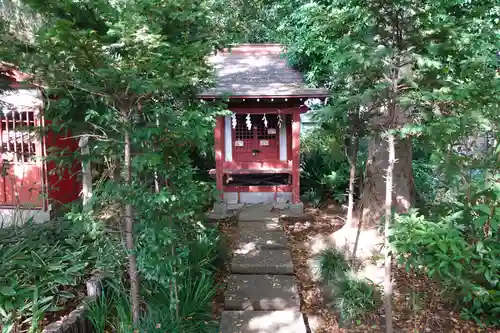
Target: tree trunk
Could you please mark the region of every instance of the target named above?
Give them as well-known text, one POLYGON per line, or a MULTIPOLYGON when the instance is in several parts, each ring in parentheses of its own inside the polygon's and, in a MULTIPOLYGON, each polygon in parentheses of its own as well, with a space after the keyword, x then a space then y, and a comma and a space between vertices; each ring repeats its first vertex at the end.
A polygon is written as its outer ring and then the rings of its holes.
MULTIPOLYGON (((388 143, 378 135, 370 139, 368 150, 368 156, 366 164, 366 174, 364 178, 363 191, 361 202, 362 210, 358 220, 350 224, 346 223, 343 227, 332 235, 332 240, 338 248, 348 251, 356 246, 356 259, 363 261, 381 253, 384 242, 383 235, 376 226, 381 226, 385 208, 385 198, 386 192, 385 183, 388 164, 388 143)), ((398 163, 395 164, 393 172, 393 182, 392 205, 399 212, 404 212, 408 210, 414 201, 414 196, 412 170, 412 153, 411 140, 403 140, 395 139, 395 153, 398 157, 398 163)))
MULTIPOLYGON (((91 208, 89 204, 90 199, 92 196, 92 183, 91 164, 90 160, 82 161, 81 163, 82 183, 82 189, 81 194, 83 207, 84 211, 89 211, 91 208)), ((81 150, 82 159, 86 159, 90 158, 90 150, 88 145, 89 137, 87 136, 82 136, 79 141, 79 146, 81 150)))
MULTIPOLYGON (((350 169, 349 185, 348 194, 348 206, 347 219, 346 224, 352 228, 355 224, 353 220, 354 204, 354 188, 356 180, 356 174, 357 156, 359 144, 359 138, 356 134, 352 139, 351 150, 351 156, 349 157, 350 169)), ((352 252, 352 258, 355 258, 357 243, 355 240, 354 245, 352 252)))
POLYGON ((357 155, 359 142, 359 138, 355 135, 352 139, 351 151, 351 155, 349 159, 350 167, 349 189, 348 190, 348 203, 347 222, 349 225, 353 225, 354 198, 354 188, 356 180, 356 171, 357 155))
MULTIPOLYGON (((366 165, 366 175, 363 187, 362 204, 363 229, 369 229, 381 224, 380 223, 385 207, 384 199, 386 195, 385 179, 389 161, 388 150, 388 142, 379 136, 370 139, 368 150, 368 157, 366 165)), ((398 163, 394 165, 393 177, 392 205, 398 213, 406 212, 414 202, 414 196, 412 170, 412 151, 411 140, 407 139, 395 139, 394 144, 395 153, 398 158, 398 163)))
POLYGON ((385 206, 384 246, 384 269, 384 301, 386 329, 386 333, 393 333, 392 312, 392 298, 393 290, 391 273, 392 255, 390 250, 389 233, 392 217, 392 208, 393 198, 392 194, 393 188, 393 173, 395 161, 395 152, 394 135, 391 133, 388 134, 388 163, 386 173, 385 206))
MULTIPOLYGON (((137 327, 139 321, 140 309, 139 286, 139 281, 136 256, 134 252, 135 248, 133 231, 134 227, 133 209, 131 203, 127 201, 124 211, 124 219, 126 230, 126 242, 128 253, 128 259, 129 267, 128 267, 130 282, 130 294, 132 310, 132 318, 134 326, 137 327)), ((127 131, 124 138, 125 143, 124 148, 124 172, 123 174, 126 185, 130 186, 132 182, 131 157, 131 144, 130 135, 127 131)))

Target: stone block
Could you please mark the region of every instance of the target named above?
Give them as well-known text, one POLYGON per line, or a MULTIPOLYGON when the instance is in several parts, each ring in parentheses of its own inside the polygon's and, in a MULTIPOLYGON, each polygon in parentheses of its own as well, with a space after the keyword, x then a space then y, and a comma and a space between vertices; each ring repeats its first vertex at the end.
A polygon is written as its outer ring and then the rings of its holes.
POLYGON ((241 249, 234 252, 231 264, 231 272, 234 274, 293 274, 293 265, 290 251, 285 249, 251 249, 249 250, 241 249))
POLYGON ((303 203, 297 203, 295 204, 290 204, 289 206, 289 210, 292 215, 302 215, 304 211, 304 207, 303 203))
POLYGON ((224 311, 221 316, 220 333, 306 333, 306 327, 304 321, 303 316, 300 312, 290 311, 224 311))
POLYGON ((263 204, 261 205, 251 205, 244 208, 238 215, 238 221, 243 222, 250 221, 273 222, 279 222, 279 215, 272 211, 273 207, 273 204, 263 204))
POLYGON ((223 202, 217 202, 215 203, 214 204, 213 211, 215 214, 222 215, 226 215, 227 213, 227 203, 223 202))
POLYGON ((282 203, 277 203, 274 205, 274 209, 277 210, 287 210, 289 208, 290 204, 286 202, 280 202, 282 203))
POLYGON ((247 311, 264 310, 287 310, 300 311, 300 298, 297 290, 295 278, 289 275, 230 275, 228 281, 227 289, 225 293, 225 310, 243 310, 247 311))
POLYGON ((242 210, 240 209, 244 208, 245 204, 243 203, 233 203, 229 204, 228 202, 227 207, 227 209, 230 210, 242 210))
POLYGON ((275 221, 247 221, 249 222, 238 223, 238 228, 242 234, 243 233, 245 232, 260 231, 264 232, 271 231, 280 231, 284 230, 282 223, 275 221))
POLYGON ((256 226, 255 229, 245 228, 244 230, 240 230, 240 233, 238 247, 243 249, 248 248, 286 248, 287 238, 285 232, 280 230, 276 231, 269 231, 263 230, 258 226, 256 226))

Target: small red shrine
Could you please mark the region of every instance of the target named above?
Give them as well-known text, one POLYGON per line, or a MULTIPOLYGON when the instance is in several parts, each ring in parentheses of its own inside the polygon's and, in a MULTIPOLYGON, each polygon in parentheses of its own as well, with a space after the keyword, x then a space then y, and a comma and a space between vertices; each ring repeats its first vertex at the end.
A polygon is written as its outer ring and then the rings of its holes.
POLYGON ((290 203, 290 208, 302 212, 302 205, 300 201, 300 146, 301 114, 308 111, 307 103, 309 99, 324 99, 327 95, 327 90, 307 87, 301 74, 288 66, 283 56, 283 46, 275 44, 252 44, 237 46, 213 56, 210 60, 217 72, 217 83, 215 87, 202 93, 200 97, 206 100, 229 98, 228 107, 231 115, 217 117, 215 131, 216 168, 209 172, 216 177, 217 190, 221 193, 221 202, 216 204, 215 210, 223 214, 229 205, 244 203, 290 203))
POLYGON ((76 161, 72 170, 61 168, 57 166, 55 161, 49 161, 45 159, 50 149, 54 147, 67 150, 69 155, 78 148, 78 142, 73 138, 65 137, 48 131, 42 136, 39 130, 49 122, 43 116, 44 99, 42 95, 42 89, 34 85, 24 83, 30 76, 20 72, 13 66, 0 62, 0 83, 7 88, 0 92, 0 228, 15 224, 20 224, 30 220, 37 222, 43 222, 49 220, 56 206, 70 202, 78 198, 81 187, 76 176, 79 169, 76 161))

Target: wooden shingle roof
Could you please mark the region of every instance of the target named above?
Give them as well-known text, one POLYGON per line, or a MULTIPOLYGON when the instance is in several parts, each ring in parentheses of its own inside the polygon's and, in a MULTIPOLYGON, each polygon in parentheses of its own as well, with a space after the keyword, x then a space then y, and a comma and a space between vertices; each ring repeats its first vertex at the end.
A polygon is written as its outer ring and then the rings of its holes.
POLYGON ((305 84, 302 74, 288 66, 281 55, 283 47, 277 44, 247 44, 234 47, 230 50, 212 56, 209 60, 216 70, 216 86, 201 93, 200 98, 213 98, 225 96, 236 98, 259 98, 274 97, 279 98, 292 97, 323 97, 327 95, 327 90, 322 88, 310 88, 305 84))

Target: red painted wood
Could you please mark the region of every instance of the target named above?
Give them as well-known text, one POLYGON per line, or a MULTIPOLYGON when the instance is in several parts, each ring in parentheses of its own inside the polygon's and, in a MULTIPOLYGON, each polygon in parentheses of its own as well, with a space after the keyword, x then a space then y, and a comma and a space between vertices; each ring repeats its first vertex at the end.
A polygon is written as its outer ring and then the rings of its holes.
POLYGON ((282 170, 287 169, 291 169, 291 164, 287 161, 271 161, 249 162, 227 161, 223 161, 223 167, 224 171, 237 170, 246 170, 251 171, 247 173, 259 173, 261 169, 263 173, 281 173, 272 171, 278 169, 282 170))
POLYGON ((278 120, 276 115, 268 115, 268 128, 265 128, 262 120, 263 114, 251 115, 252 129, 249 131, 246 126, 246 116, 239 114, 241 115, 237 115, 237 123, 236 128, 232 128, 233 160, 239 162, 258 162, 279 161, 279 133, 278 120), (275 130, 275 134, 269 135, 267 131, 272 128, 275 130), (268 145, 261 145, 261 140, 267 140, 268 145), (237 141, 243 142, 243 146, 236 146, 237 141), (255 154, 252 152, 257 149, 259 152, 255 154))
MULTIPOLYGON (((232 174, 236 175, 241 174, 274 174, 287 173, 291 174, 293 169, 289 168, 287 169, 235 169, 223 169, 223 173, 226 174, 232 174)), ((215 175, 216 173, 216 169, 212 169, 208 171, 210 175, 215 175)))
POLYGON ((218 115, 214 132, 215 142, 215 148, 216 170, 216 188, 221 194, 221 199, 223 199, 223 179, 224 175, 223 173, 224 151, 224 117, 218 115))
POLYGON ((239 192, 237 193, 244 192, 292 192, 292 186, 290 185, 274 185, 270 186, 225 186, 224 189, 225 192, 239 192))
POLYGON ((292 160, 292 117, 291 115, 287 115, 285 125, 286 123, 287 139, 287 160, 290 161, 292 160))
POLYGON ((0 165, 3 173, 0 177, 0 191, 2 192, 0 196, 0 205, 5 206, 18 206, 22 205, 26 208, 42 208, 43 197, 42 186, 42 173, 41 166, 36 164, 13 164, 9 165, 0 165))
POLYGON ((23 126, 37 127, 39 125, 35 110, 26 110, 19 106, 17 113, 7 113, 0 115, 0 154, 2 154, 0 161, 0 205, 5 206, 15 206, 21 208, 37 209, 43 207, 44 194, 42 191, 42 163, 35 160, 36 156, 41 156, 41 144, 40 140, 34 139, 25 139, 23 126))
POLYGON ((300 114, 301 113, 297 112, 292 115, 292 203, 295 204, 300 202, 300 114))
MULTIPOLYGON (((14 163, 6 164, 0 161, 0 169, 4 169, 4 175, 0 175, 0 205, 11 206, 25 205, 25 208, 47 209, 48 203, 55 204, 65 204, 77 199, 81 190, 81 185, 78 180, 78 175, 80 168, 79 162, 73 159, 72 155, 78 148, 77 139, 71 137, 70 132, 56 134, 49 130, 43 137, 26 142, 22 141, 21 148, 16 140, 17 150, 26 153, 33 142, 34 148, 28 152, 38 158, 38 161, 19 159, 14 163), (70 162, 69 165, 61 166, 54 161, 42 159, 47 157, 52 147, 58 148, 58 154, 65 149, 64 154, 70 162)), ((14 70, 12 78, 16 83, 9 85, 14 89, 21 89, 43 88, 36 84, 18 83, 31 77, 29 75, 14 70)), ((34 117, 34 122, 28 126, 43 127, 51 123, 44 120, 42 109, 40 107, 39 114, 34 117)), ((14 128, 8 128, 8 121, 4 129, 0 121, 0 132, 16 130, 14 128)), ((23 111, 29 111, 20 109, 20 122, 29 121, 22 118, 23 111)))
POLYGON ((307 112, 308 108, 305 106, 297 106, 286 108, 279 108, 271 106, 267 103, 263 102, 261 107, 250 108, 246 107, 230 107, 229 109, 233 112, 239 114, 278 114, 290 114, 298 112, 303 113, 307 112))
MULTIPOLYGON (((45 137, 44 144, 45 148, 42 154, 48 158, 46 165, 46 177, 48 184, 48 198, 50 203, 54 205, 66 204, 78 199, 81 189, 81 184, 78 180, 78 176, 81 166, 78 160, 73 160, 70 164, 59 165, 50 158, 50 150, 54 150, 55 156, 62 156, 66 157, 68 161, 72 161, 72 156, 78 149, 78 143, 77 139, 72 137, 71 133, 68 129, 65 133, 55 133, 49 130, 45 137)), ((45 124, 49 125, 51 121, 46 121, 45 124)))

